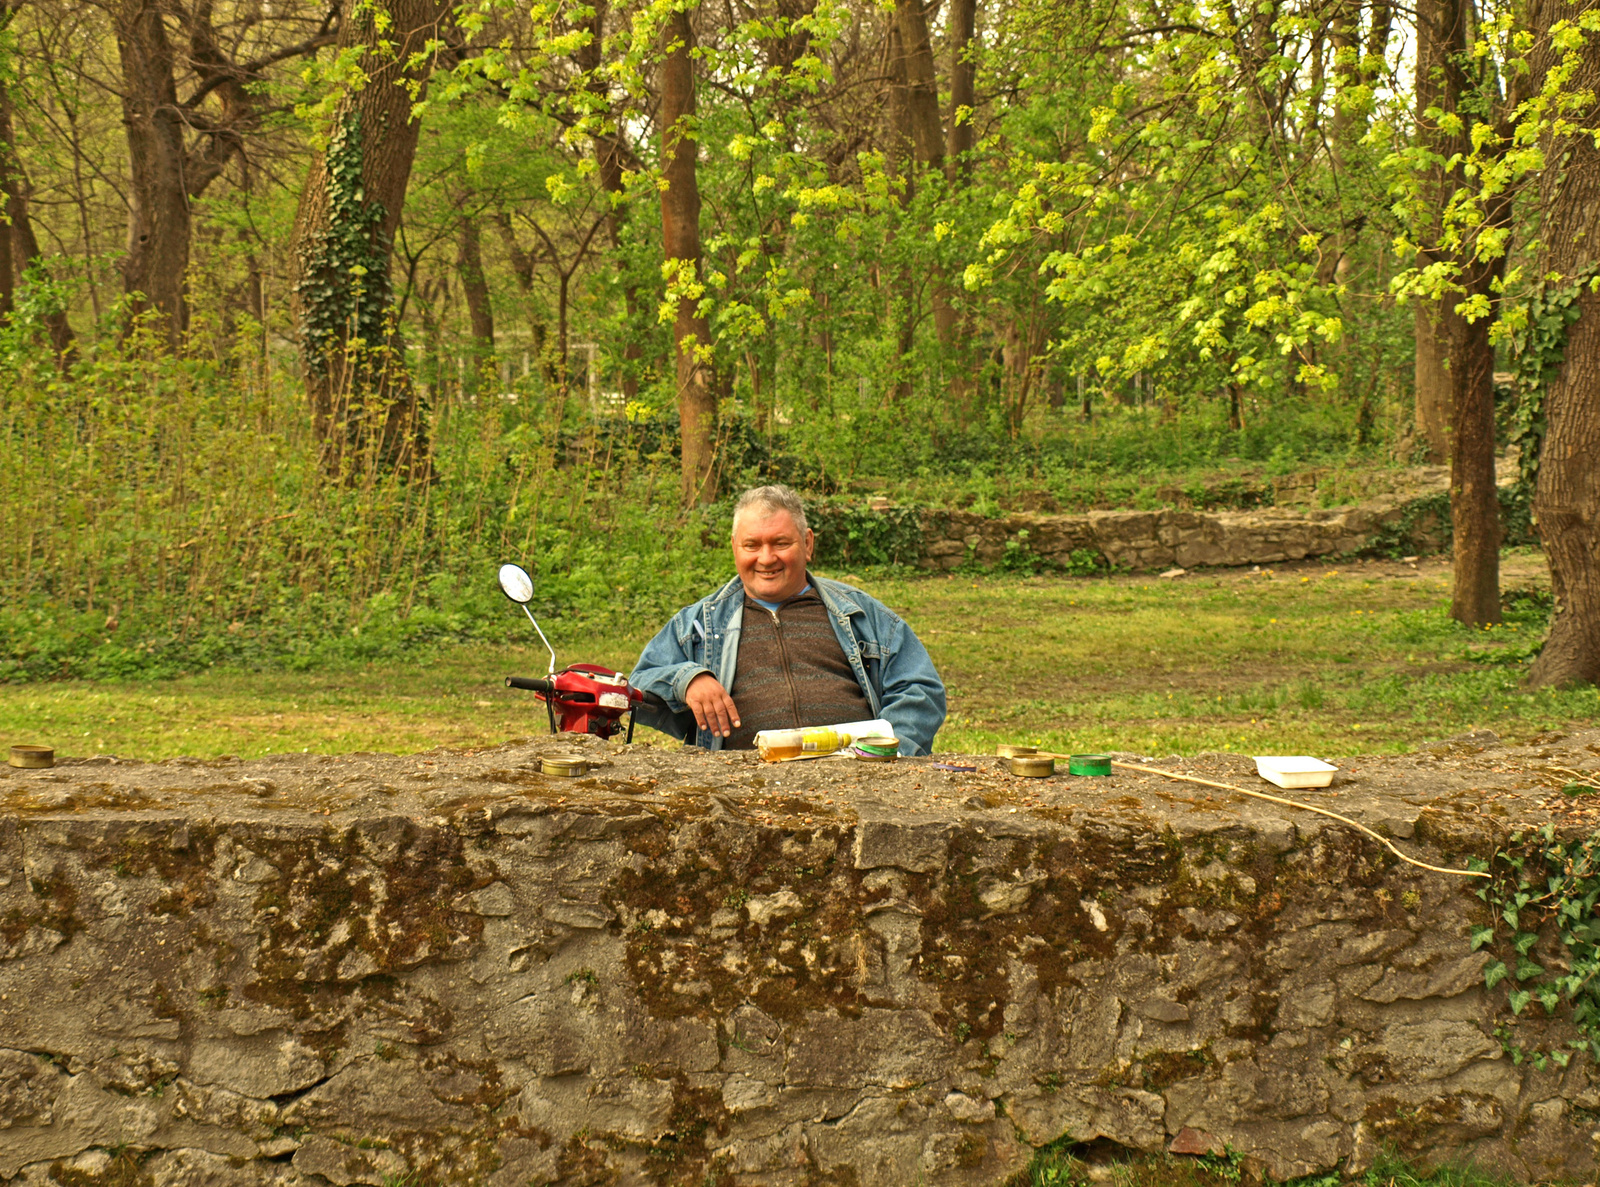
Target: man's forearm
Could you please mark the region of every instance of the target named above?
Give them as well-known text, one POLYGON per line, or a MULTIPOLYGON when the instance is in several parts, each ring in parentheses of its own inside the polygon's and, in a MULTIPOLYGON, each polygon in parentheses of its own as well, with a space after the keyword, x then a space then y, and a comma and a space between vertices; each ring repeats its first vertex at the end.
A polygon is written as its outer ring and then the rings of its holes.
POLYGON ((935 689, 924 686, 914 686, 902 690, 895 696, 885 698, 879 715, 894 727, 894 733, 902 744, 902 754, 925 755, 931 753, 932 742, 945 717, 945 704, 942 687, 935 689))
POLYGON ((682 662, 652 667, 638 667, 629 675, 629 682, 632 686, 649 691, 665 700, 675 712, 686 707, 686 697, 688 686, 699 675, 710 671, 705 666, 693 661, 682 662))
POLYGON ((902 753, 923 755, 932 753, 932 743, 946 716, 946 692, 929 655, 919 639, 907 628, 893 656, 885 665, 881 674, 880 715, 894 725, 896 737, 902 740, 902 753))

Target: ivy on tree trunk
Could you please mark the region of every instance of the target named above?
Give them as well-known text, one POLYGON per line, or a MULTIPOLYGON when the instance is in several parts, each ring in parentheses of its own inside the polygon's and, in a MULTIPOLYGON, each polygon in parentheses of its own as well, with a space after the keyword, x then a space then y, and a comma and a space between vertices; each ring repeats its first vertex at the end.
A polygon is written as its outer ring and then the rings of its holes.
POLYGON ((390 258, 420 133, 411 106, 425 94, 428 67, 414 58, 436 34, 449 6, 436 0, 389 0, 379 5, 348 0, 340 28, 340 49, 359 53, 366 79, 338 99, 326 147, 313 164, 297 213, 294 240, 295 275, 290 295, 311 412, 325 470, 340 476, 369 461, 420 478, 428 473, 428 438, 424 407, 406 367, 405 348, 392 301, 390 258))
MULTIPOLYGON (((1540 343, 1546 359, 1552 354, 1562 360, 1547 385, 1543 403, 1544 429, 1532 510, 1550 567, 1556 606, 1548 637, 1530 675, 1534 684, 1557 685, 1600 682, 1600 462, 1600 299, 1593 280, 1600 258, 1600 152, 1589 133, 1581 131, 1556 150, 1541 195, 1546 250, 1539 274, 1557 278, 1558 293, 1543 294, 1556 328, 1566 327, 1564 339, 1540 343)), ((1567 89, 1591 97, 1581 122, 1591 124, 1597 111, 1593 96, 1600 85, 1600 36, 1591 33, 1579 51, 1581 61, 1567 89)), ((1544 360, 1535 358, 1533 367, 1544 370, 1544 360)))

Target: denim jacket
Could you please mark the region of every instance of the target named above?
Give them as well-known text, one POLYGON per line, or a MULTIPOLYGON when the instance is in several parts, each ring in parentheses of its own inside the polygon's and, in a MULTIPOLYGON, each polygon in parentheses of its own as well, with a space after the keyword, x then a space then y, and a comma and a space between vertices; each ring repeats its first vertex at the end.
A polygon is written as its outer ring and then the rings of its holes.
MULTIPOLYGON (((947 715, 945 689, 925 648, 908 625, 876 599, 843 583, 807 575, 827 608, 841 646, 876 716, 892 723, 903 755, 929 755, 934 736, 947 715)), ((697 727, 684 701, 689 683, 702 672, 710 672, 738 702, 734 685, 744 606, 744 587, 737 577, 719 591, 679 612, 646 646, 629 678, 630 685, 658 694, 669 704, 671 715, 640 708, 638 721, 711 749, 720 749, 725 740, 697 727)))

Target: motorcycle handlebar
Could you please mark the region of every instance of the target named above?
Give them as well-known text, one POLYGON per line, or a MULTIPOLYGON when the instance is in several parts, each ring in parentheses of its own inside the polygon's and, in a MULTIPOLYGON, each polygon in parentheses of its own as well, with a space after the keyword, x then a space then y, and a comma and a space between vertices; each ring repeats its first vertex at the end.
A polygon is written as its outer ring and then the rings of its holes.
MULTIPOLYGON (((554 681, 548 679, 507 676, 505 682, 507 687, 537 692, 548 696, 556 693, 554 681)), ((660 696, 645 690, 633 690, 643 704, 662 710, 667 710, 667 703, 660 696)), ((592 701, 590 694, 563 694, 575 701, 592 701)))
POLYGON ((552 681, 545 679, 508 676, 505 681, 507 687, 532 691, 548 694, 555 689, 552 681))

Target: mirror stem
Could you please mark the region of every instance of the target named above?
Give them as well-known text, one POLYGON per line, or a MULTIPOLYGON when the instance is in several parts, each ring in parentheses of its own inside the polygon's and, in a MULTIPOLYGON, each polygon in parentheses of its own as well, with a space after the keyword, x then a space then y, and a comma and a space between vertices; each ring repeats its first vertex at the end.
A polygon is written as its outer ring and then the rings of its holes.
POLYGON ((529 618, 540 638, 545 645, 550 654, 549 675, 553 677, 555 673, 556 658, 553 649, 544 635, 537 622, 532 615, 526 604, 522 604, 525 613, 529 618))

